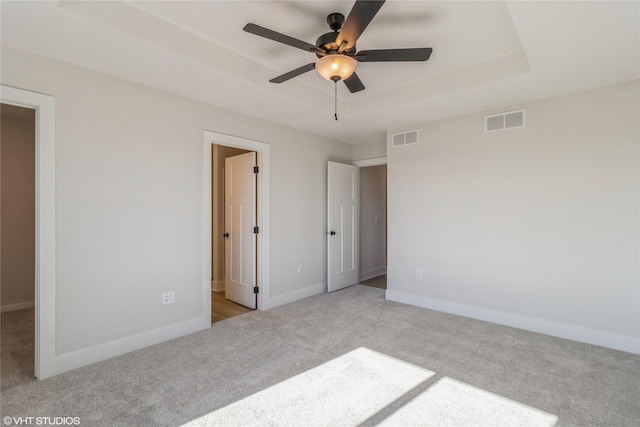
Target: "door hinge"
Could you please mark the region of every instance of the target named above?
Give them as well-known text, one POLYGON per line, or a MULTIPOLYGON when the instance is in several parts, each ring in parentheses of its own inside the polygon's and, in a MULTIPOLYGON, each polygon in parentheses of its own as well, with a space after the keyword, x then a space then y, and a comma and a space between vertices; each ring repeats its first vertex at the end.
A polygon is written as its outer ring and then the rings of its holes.
POLYGON ((256 286, 254 288, 254 294, 258 294, 259 292, 259 288, 260 287, 256 286))
POLYGON ((258 166, 254 166, 253 171, 255 174, 259 173, 259 168, 258 166))
POLYGON ((255 226, 253 230, 254 232, 254 234, 258 234, 259 232, 259 227, 257 226, 255 226))

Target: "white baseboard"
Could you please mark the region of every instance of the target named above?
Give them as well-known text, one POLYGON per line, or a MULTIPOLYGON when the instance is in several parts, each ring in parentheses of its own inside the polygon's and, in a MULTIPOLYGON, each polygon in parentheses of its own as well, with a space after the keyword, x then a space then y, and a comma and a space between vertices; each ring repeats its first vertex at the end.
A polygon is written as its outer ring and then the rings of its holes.
POLYGON ((321 283, 313 285, 307 287, 270 298, 269 308, 273 308, 290 303, 306 298, 326 292, 326 283, 321 283))
POLYGON ((38 379, 43 379, 50 377, 75 369, 150 346, 193 333, 211 327, 211 318, 201 317, 165 327, 120 339, 103 344, 69 353, 56 356, 46 376, 38 379))
POLYGON ((432 299, 387 289, 386 294, 387 300, 408 304, 447 313, 471 318, 562 338, 628 352, 640 355, 640 337, 627 336, 561 323, 502 312, 440 300, 432 299))
POLYGON ((215 292, 225 291, 225 284, 224 280, 220 281, 213 281, 212 279, 211 284, 211 290, 215 292))
POLYGON ((387 266, 383 266, 377 268, 365 271, 360 273, 360 277, 359 281, 362 281, 370 279, 387 273, 387 266))
POLYGON ((0 313, 1 313, 20 310, 25 309, 33 308, 35 307, 35 303, 36 302, 32 301, 31 302, 27 302, 15 304, 12 304, 0 306, 0 313))

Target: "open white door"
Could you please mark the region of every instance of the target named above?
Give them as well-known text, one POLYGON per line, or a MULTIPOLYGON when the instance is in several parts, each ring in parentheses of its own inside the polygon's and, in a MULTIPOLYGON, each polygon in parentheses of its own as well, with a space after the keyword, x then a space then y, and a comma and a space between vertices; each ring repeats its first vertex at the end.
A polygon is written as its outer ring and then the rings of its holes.
POLYGON ((350 165, 332 162, 328 162, 328 275, 327 279, 328 291, 331 292, 357 283, 358 279, 358 228, 359 174, 358 167, 350 165))
POLYGON ((231 300, 250 308, 256 309, 256 295, 253 290, 256 285, 256 250, 257 234, 253 231, 256 224, 256 177, 253 169, 256 164, 256 152, 252 152, 225 159, 225 297, 231 300))

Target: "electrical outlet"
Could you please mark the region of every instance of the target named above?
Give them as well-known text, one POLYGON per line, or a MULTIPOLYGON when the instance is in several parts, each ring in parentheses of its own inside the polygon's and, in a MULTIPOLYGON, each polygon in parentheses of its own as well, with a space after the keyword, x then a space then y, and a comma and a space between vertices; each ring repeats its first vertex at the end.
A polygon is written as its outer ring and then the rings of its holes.
POLYGON ((302 275, 303 269, 302 265, 299 265, 297 268, 297 273, 298 275, 302 275))
POLYGON ((169 292, 166 292, 162 294, 162 304, 170 304, 175 302, 175 292, 173 291, 169 292))
POLYGON ((421 280, 422 278, 422 270, 416 270, 416 279, 417 279, 421 280))

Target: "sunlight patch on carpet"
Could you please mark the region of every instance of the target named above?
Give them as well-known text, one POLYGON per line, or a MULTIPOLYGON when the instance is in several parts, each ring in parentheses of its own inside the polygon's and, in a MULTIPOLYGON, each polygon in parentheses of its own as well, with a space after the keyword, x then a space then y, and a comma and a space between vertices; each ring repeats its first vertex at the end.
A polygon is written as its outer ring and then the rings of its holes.
POLYGON ((218 410, 185 424, 185 426, 289 425, 321 426, 332 425, 358 425, 369 418, 413 388, 431 377, 435 373, 366 348, 360 348, 218 410))
POLYGON ((436 373, 366 348, 359 348, 353 351, 183 425, 183 427, 222 426, 356 426, 366 421, 386 416, 379 425, 394 426, 432 426, 553 427, 557 422, 557 417, 526 405, 447 377, 442 378, 432 384, 427 381, 436 373))
POLYGON ((384 420, 380 425, 385 426, 470 426, 515 427, 519 426, 528 427, 532 426, 551 427, 557 423, 557 417, 534 408, 447 377, 444 377, 384 420))

